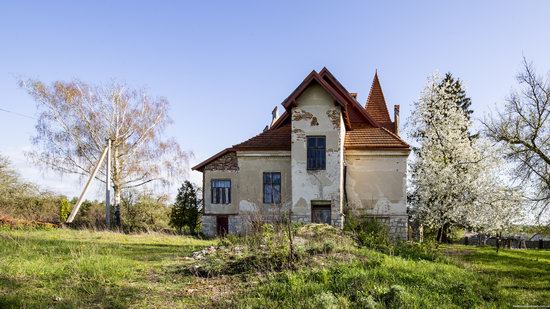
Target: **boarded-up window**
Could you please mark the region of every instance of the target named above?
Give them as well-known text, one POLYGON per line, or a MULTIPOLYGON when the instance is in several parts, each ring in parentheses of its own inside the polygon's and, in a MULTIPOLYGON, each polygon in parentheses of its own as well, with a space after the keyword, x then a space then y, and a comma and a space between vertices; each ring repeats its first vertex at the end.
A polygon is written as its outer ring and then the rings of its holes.
POLYGON ((322 170, 326 169, 326 137, 322 136, 307 136, 307 170, 322 170))
POLYGON ((211 183, 211 204, 231 204, 231 181, 229 180, 214 179, 211 183))
POLYGON ((281 172, 263 172, 263 188, 264 196, 263 201, 267 204, 279 204, 281 201, 281 172))

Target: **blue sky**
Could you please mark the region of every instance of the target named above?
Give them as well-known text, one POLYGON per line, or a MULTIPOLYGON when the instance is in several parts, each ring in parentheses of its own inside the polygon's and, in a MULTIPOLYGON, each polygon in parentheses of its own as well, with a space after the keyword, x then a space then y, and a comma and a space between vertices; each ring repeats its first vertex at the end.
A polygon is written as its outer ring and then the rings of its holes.
MULTIPOLYGON (((281 103, 311 70, 327 66, 348 90, 358 92, 360 101, 366 100, 375 69, 377 68, 388 104, 401 104, 403 118, 408 116, 426 81, 426 77, 434 71, 451 72, 463 80, 472 99, 476 118, 502 103, 515 83, 514 76, 520 68, 523 55, 533 62, 542 74, 550 69, 550 28, 547 21, 550 4, 546 1, 338 1, 166 1, 1 1, 0 9, 0 108, 31 116, 36 116, 36 104, 16 85, 17 76, 37 78, 48 82, 75 78, 94 83, 122 80, 133 86, 147 88, 151 94, 166 96, 171 103, 171 113, 174 123, 168 130, 168 134, 176 137, 183 148, 194 152, 196 163, 226 147, 258 134, 269 121, 272 108, 281 103)), ((30 148, 35 120, 0 111, 0 153, 8 155, 24 177, 52 190, 71 196, 78 194, 81 184, 72 177, 62 177, 36 169, 21 154, 30 148)), ((200 173, 192 172, 190 178, 200 182, 200 173)))

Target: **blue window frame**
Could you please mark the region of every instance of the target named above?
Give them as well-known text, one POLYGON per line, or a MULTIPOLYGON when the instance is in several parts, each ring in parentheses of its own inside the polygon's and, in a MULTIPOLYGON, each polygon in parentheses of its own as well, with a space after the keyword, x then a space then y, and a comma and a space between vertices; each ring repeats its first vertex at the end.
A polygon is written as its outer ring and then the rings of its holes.
POLYGON ((231 204, 231 181, 223 179, 213 179, 211 182, 211 204, 231 204))
POLYGON ((307 136, 307 170, 326 170, 326 136, 307 136))
POLYGON ((263 172, 263 189, 264 195, 263 202, 267 204, 279 204, 281 201, 281 172, 263 172))

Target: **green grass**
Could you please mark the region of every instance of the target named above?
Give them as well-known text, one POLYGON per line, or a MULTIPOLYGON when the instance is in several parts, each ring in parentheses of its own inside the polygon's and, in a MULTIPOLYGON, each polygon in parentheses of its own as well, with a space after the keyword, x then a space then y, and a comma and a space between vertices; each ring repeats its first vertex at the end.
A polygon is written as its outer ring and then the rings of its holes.
POLYGON ((127 235, 108 232, 79 231, 63 229, 41 230, 0 230, 0 308, 89 308, 182 308, 226 307, 249 308, 318 308, 393 307, 456 308, 469 307, 498 308, 516 305, 550 305, 550 251, 526 250, 503 250, 497 255, 494 249, 459 246, 445 246, 441 250, 447 257, 434 258, 430 255, 419 254, 411 247, 401 253, 404 257, 388 255, 369 249, 355 247, 347 237, 332 238, 330 230, 311 236, 301 235, 302 248, 298 244, 297 250, 301 256, 294 269, 275 270, 268 265, 272 258, 280 258, 286 250, 275 238, 253 245, 234 238, 234 244, 224 243, 227 249, 199 261, 188 258, 192 252, 218 242, 187 237, 158 234, 127 235), (198 264, 213 271, 209 278, 194 276, 186 270, 198 264), (250 259, 256 250, 263 250, 262 259, 250 259))
POLYGON ((487 247, 482 248, 467 246, 453 246, 444 248, 444 250, 450 253, 454 260, 460 261, 463 266, 473 272, 494 282, 503 299, 510 305, 529 305, 550 306, 550 250, 502 250, 497 254, 495 248, 487 247), (458 252, 458 254, 451 254, 454 252, 458 252))
POLYGON ((113 308, 161 306, 182 306, 187 303, 200 302, 200 298, 180 294, 196 279, 170 273, 167 269, 179 263, 192 252, 213 243, 192 238, 154 234, 130 235, 106 232, 79 231, 63 229, 25 231, 21 230, 0 231, 0 308, 41 307, 78 308, 85 307, 113 308))
POLYGON ((296 272, 290 271, 268 275, 255 288, 232 299, 232 305, 239 307, 272 308, 319 308, 368 307, 373 304, 376 308, 392 307, 397 308, 407 307, 412 308, 459 308, 480 306, 497 307, 503 303, 498 298, 495 283, 485 278, 451 263, 407 259, 381 254, 364 248, 359 254, 365 258, 364 262, 337 263, 325 268, 302 268, 296 272), (399 291, 399 293, 392 293, 392 289, 399 291))

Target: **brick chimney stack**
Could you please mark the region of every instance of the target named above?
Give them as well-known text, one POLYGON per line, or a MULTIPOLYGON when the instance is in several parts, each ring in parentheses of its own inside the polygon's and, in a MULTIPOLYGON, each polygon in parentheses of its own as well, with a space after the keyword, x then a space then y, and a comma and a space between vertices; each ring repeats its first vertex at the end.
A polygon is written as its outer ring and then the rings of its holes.
POLYGON ((274 106, 276 107, 272 110, 272 119, 271 123, 269 127, 273 126, 273 125, 279 117, 278 106, 274 106))
POLYGON ((399 119, 400 105, 394 105, 394 124, 395 132, 393 132, 397 135, 399 135, 399 119))

